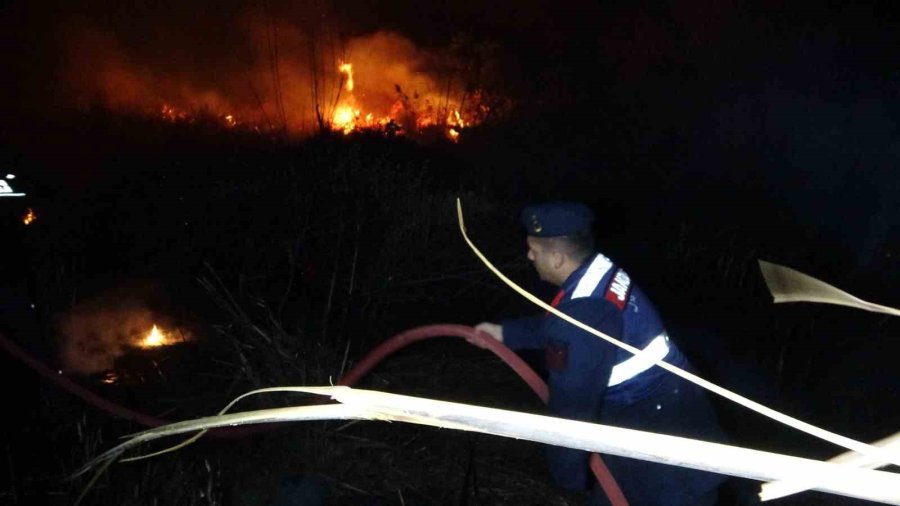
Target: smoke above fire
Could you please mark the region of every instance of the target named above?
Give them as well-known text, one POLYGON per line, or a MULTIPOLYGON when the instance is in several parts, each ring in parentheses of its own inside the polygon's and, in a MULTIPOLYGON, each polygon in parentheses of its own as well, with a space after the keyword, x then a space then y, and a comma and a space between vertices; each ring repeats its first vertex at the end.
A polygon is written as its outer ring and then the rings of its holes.
POLYGON ((478 59, 461 59, 460 42, 442 49, 422 49, 400 34, 383 31, 346 39, 328 28, 289 23, 268 13, 242 14, 232 27, 230 37, 214 37, 215 42, 202 42, 203 34, 178 36, 177 45, 163 36, 137 40, 82 22, 70 22, 62 32, 64 57, 60 75, 66 101, 77 107, 101 107, 115 112, 144 115, 170 121, 195 121, 199 118, 216 121, 225 127, 239 127, 304 134, 324 127, 346 132, 367 127, 389 128, 402 134, 436 126, 449 131, 480 123, 498 108, 489 102, 484 85, 488 66, 482 50, 478 59))
POLYGON ((89 300, 81 302, 59 319, 57 326, 59 341, 58 353, 62 367, 66 372, 81 374, 93 374, 113 370, 117 359, 130 351, 191 340, 191 335, 183 329, 175 330, 172 319, 162 312, 151 308, 148 300, 158 297, 158 289, 151 285, 136 283, 110 290, 89 300))

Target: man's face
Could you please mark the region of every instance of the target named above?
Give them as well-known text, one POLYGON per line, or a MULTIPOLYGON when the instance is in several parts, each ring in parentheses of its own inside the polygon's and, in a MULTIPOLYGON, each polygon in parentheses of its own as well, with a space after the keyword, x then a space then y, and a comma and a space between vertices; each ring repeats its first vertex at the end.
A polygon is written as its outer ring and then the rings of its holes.
POLYGON ((528 248, 527 258, 531 261, 540 278, 545 281, 556 284, 554 273, 556 272, 555 263, 556 260, 554 252, 547 242, 532 236, 528 236, 526 240, 528 248))

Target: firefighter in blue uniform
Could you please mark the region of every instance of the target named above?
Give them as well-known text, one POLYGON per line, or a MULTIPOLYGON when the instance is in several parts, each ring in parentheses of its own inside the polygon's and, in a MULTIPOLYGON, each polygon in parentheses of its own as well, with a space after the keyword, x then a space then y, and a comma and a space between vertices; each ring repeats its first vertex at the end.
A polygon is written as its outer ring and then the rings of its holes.
MULTIPOLYGON (((661 359, 680 368, 690 368, 688 361, 669 339, 659 314, 649 299, 613 261, 594 250, 593 213, 584 205, 572 202, 550 202, 524 208, 521 218, 527 232, 528 257, 542 280, 561 287, 551 305, 586 324, 642 350, 639 355, 633 355, 550 314, 504 321, 500 324, 484 322, 476 326, 512 349, 545 348, 550 390, 549 408, 554 416, 713 441, 724 441, 710 402, 701 388, 653 365, 653 360, 661 359)), ((602 456, 631 505, 692 505, 717 504, 717 486, 726 478, 721 475, 615 456, 602 456)), ((589 473, 588 452, 549 446, 547 453, 552 476, 559 485, 570 490, 588 490, 594 481, 589 473)), ((594 504, 606 504, 605 494, 596 485, 591 497, 594 504)))

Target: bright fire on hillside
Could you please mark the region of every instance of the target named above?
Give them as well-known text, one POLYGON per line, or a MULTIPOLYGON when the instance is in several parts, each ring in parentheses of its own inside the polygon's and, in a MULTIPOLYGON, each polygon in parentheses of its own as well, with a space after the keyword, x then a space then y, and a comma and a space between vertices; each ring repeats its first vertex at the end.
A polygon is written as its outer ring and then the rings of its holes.
MULTIPOLYGON (((252 16, 239 22, 247 38, 235 40, 235 46, 246 53, 247 59, 236 58, 229 52, 210 51, 207 65, 199 68, 193 58, 182 58, 163 62, 147 55, 171 52, 165 39, 154 42, 158 47, 133 46, 113 33, 94 27, 72 30, 63 71, 68 96, 77 107, 91 108, 100 103, 113 112, 199 128, 251 132, 274 137, 301 137, 318 133, 323 129, 346 134, 364 131, 391 136, 405 136, 422 140, 444 138, 455 140, 465 136, 464 130, 510 111, 514 104, 498 90, 500 84, 495 75, 500 60, 489 43, 463 38, 440 48, 421 48, 399 34, 383 31, 343 40, 341 53, 353 58, 344 60, 315 42, 302 28, 283 22, 261 23, 252 16)), ((320 37, 341 37, 326 26, 320 37)))
MULTIPOLYGON (((354 77, 352 64, 347 62, 339 64, 338 69, 342 76, 343 85, 341 99, 335 108, 331 121, 332 129, 347 134, 356 131, 370 130, 389 131, 394 134, 404 134, 410 127, 419 132, 431 128, 441 129, 446 137, 453 141, 457 141, 463 128, 475 124, 474 120, 464 120, 457 104, 445 99, 443 106, 436 106, 426 98, 424 110, 417 110, 411 105, 408 97, 397 87, 397 99, 386 114, 378 114, 371 112, 363 113, 354 94, 354 77), (404 125, 404 119, 413 118, 415 123, 404 125)), ((486 106, 481 105, 481 112, 487 112, 486 106)))
MULTIPOLYGON (((421 133, 428 129, 442 132, 447 139, 456 142, 464 128, 478 123, 478 119, 464 119, 457 105, 449 101, 442 107, 436 106, 426 98, 423 110, 418 110, 398 88, 396 100, 387 112, 381 114, 374 112, 365 112, 354 94, 354 79, 352 63, 341 63, 338 68, 342 76, 342 91, 331 115, 329 126, 333 131, 349 134, 354 132, 369 131, 387 133, 394 135, 403 135, 412 132, 421 133)), ((201 115, 164 103, 159 110, 159 117, 167 122, 193 124, 200 121, 201 115)), ((254 125, 250 122, 240 122, 234 114, 211 115, 207 113, 202 115, 203 120, 214 122, 225 128, 246 127, 258 132, 272 130, 272 125, 254 125)), ((486 105, 481 104, 475 109, 483 115, 490 111, 486 105)), ((474 103, 481 95, 476 93, 471 99, 474 103)))

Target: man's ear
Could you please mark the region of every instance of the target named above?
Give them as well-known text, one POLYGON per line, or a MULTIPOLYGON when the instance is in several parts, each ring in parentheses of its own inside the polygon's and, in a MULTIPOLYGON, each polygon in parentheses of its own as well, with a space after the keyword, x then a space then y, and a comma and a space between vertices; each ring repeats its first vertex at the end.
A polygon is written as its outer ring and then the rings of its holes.
POLYGON ((556 250, 551 252, 551 264, 555 269, 559 269, 564 265, 566 261, 566 257, 564 253, 556 250))

